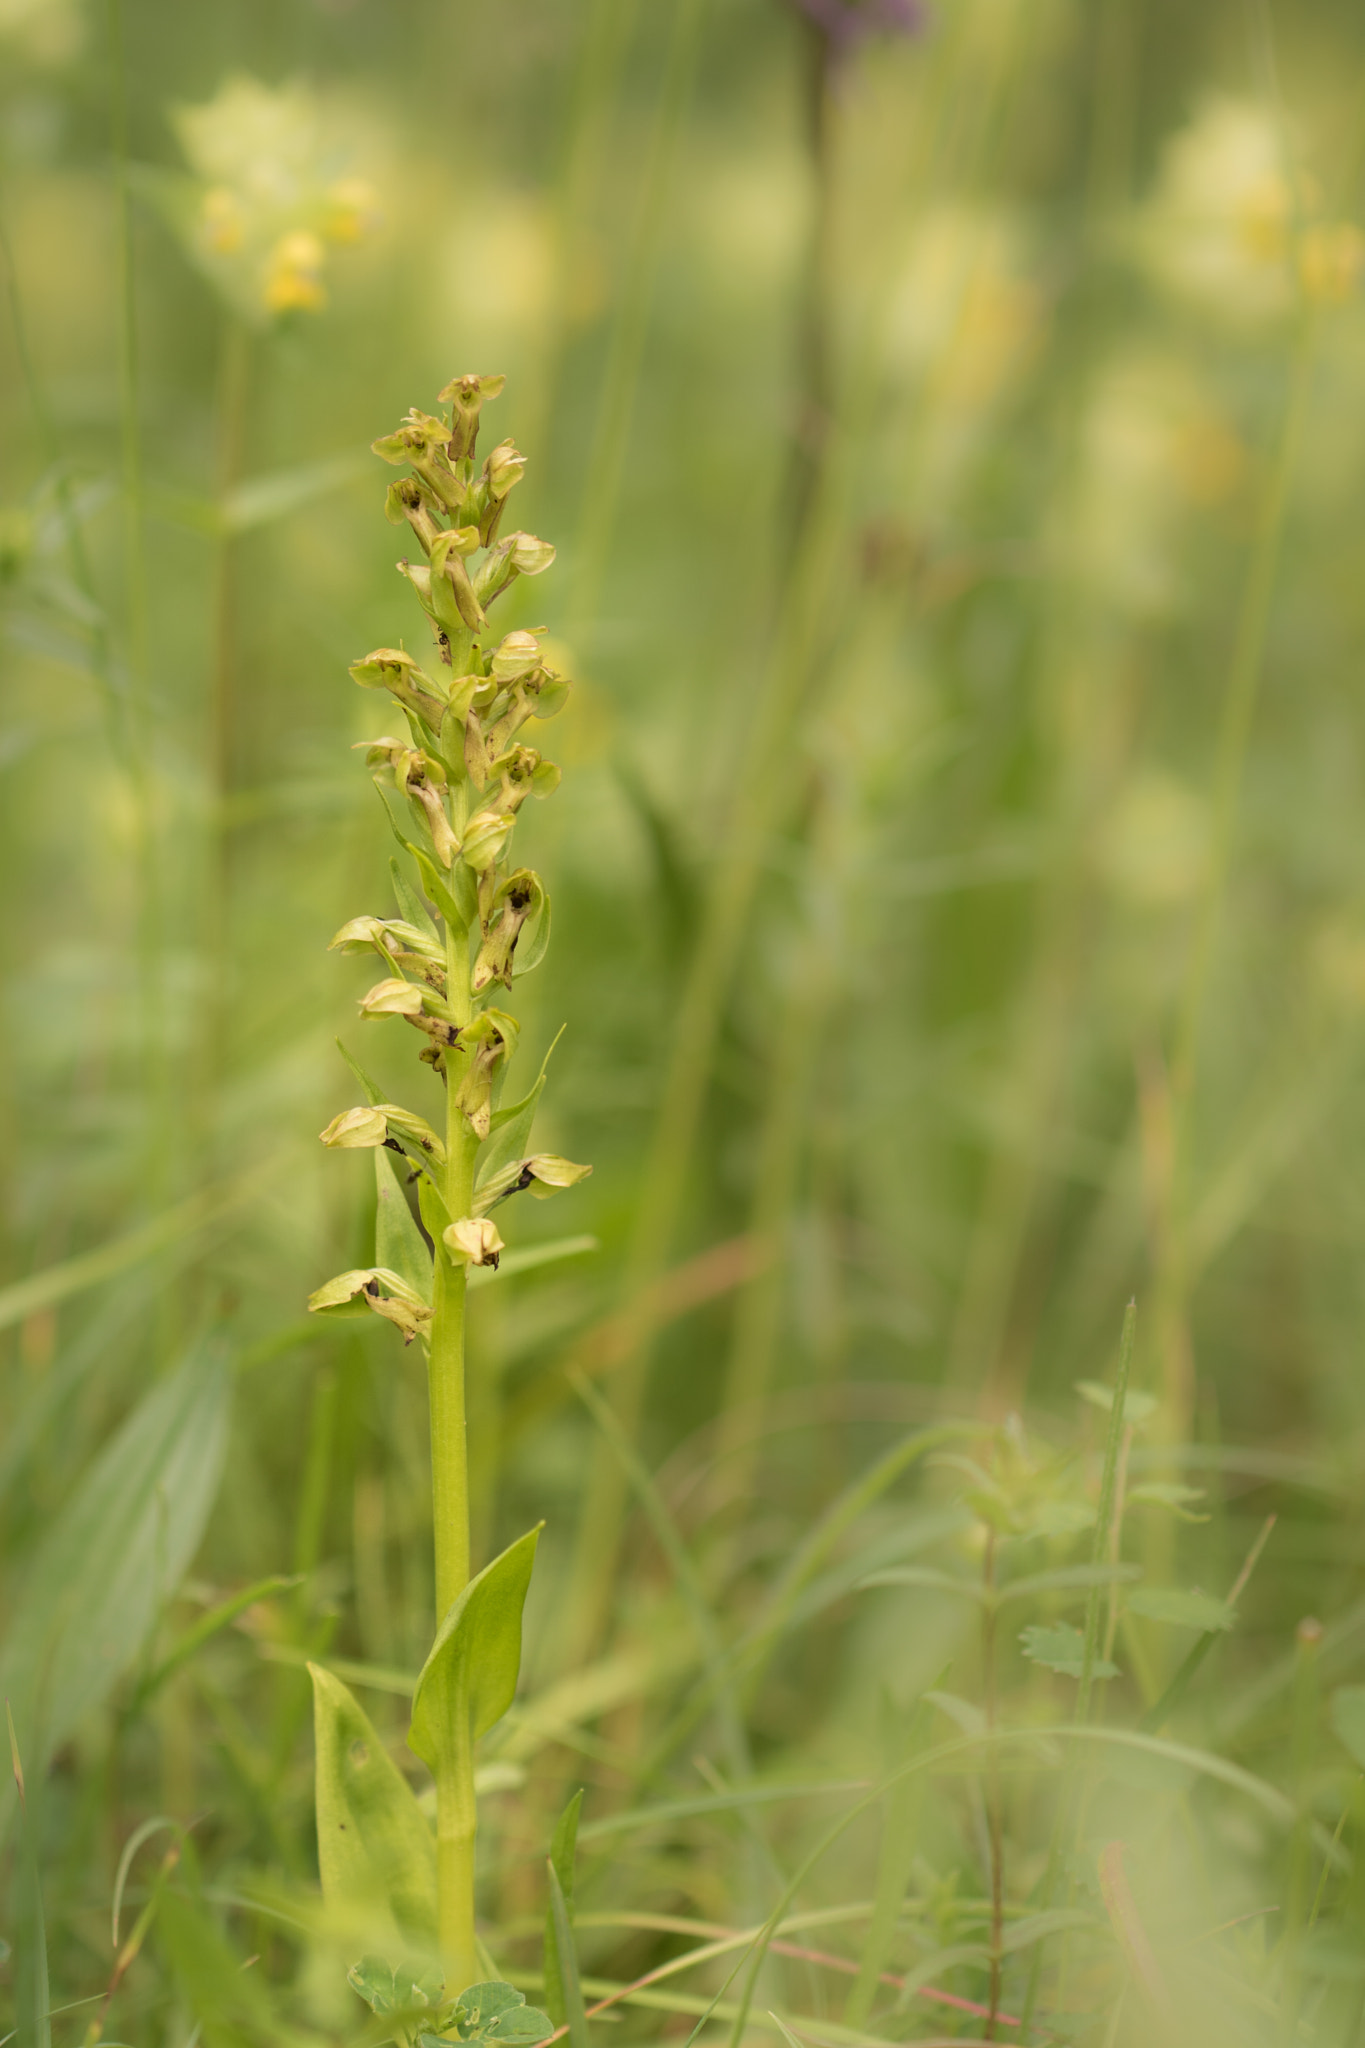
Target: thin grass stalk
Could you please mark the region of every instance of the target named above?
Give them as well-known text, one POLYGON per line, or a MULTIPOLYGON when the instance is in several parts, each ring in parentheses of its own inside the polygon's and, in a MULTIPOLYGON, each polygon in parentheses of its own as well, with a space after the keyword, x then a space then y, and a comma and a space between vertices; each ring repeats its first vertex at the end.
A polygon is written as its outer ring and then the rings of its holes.
POLYGON ((1313 1834, 1311 1787, 1316 1756, 1320 1702, 1319 1660, 1323 1634, 1322 1623, 1308 1616, 1298 1624, 1295 1641, 1296 1663, 1291 1705, 1291 1776, 1297 1812, 1290 1839, 1281 1954, 1281 2002, 1280 2041, 1289 2048, 1298 2038, 1304 1994, 1300 1954, 1308 1920, 1313 1834))
POLYGON ((142 1079, 146 1121, 144 1166, 139 1178, 144 1199, 154 1208, 165 1196, 171 1163, 172 1099, 163 1032, 162 894, 153 816, 149 657, 149 612, 133 226, 129 170, 128 84, 123 0, 106 0, 109 129, 113 186, 118 353, 117 359, 123 511, 124 593, 127 640, 126 715, 126 765, 132 799, 135 890, 134 915, 142 1079))
MULTIPOLYGON (((1060 819, 1056 855, 1041 888, 1035 942, 1020 1003, 1009 1096, 1026 1106, 1027 1126, 1022 1144, 1015 1133, 989 1157, 970 1235, 949 1345, 948 1388, 959 1397, 979 1387, 986 1414, 998 1418, 1023 1401, 1031 1365, 1029 1333, 1012 1342, 1010 1324, 1031 1229, 1036 1218, 1046 1144, 1073 1061, 1079 987, 1090 958, 1086 942, 1095 896, 1091 849, 1094 820, 1113 783, 1122 742, 1115 728, 1056 686, 1042 695, 1043 755, 1053 763, 1053 806, 1060 819)), ((1132 79, 1115 53, 1130 0, 1103 0, 1095 31, 1087 172, 1077 265, 1097 255, 1108 216, 1122 201, 1130 174, 1125 137, 1131 122, 1132 79)), ((1079 462, 1081 416, 1103 337, 1099 307, 1083 300, 1077 323, 1076 362, 1065 386, 1057 434, 1058 497, 1065 503, 1079 462)), ((1072 578, 1042 616, 1044 678, 1074 662, 1077 645, 1090 643, 1095 664, 1116 665, 1091 602, 1072 578)))
POLYGON ((569 329, 573 321, 576 267, 583 259, 593 197, 601 178, 615 93, 638 8, 638 0, 591 0, 580 44, 555 190, 555 220, 544 314, 536 330, 524 434, 528 446, 542 446, 554 416, 569 329))
POLYGON ((237 777, 240 716, 238 700, 237 595, 238 544, 229 520, 230 496, 242 479, 250 399, 252 340, 245 323, 232 312, 224 313, 215 411, 217 451, 215 483, 220 520, 214 542, 207 747, 209 795, 207 821, 209 840, 204 932, 207 996, 204 1008, 204 1042, 201 1052, 201 1116, 217 1150, 216 1105, 227 1067, 232 964, 232 794, 237 777))
MULTIPOLYGON (((1130 1301, 1124 1315, 1114 1387, 1112 1394, 1091 1560, 1098 1573, 1109 1558, 1125 1435, 1124 1410, 1136 1341, 1137 1303, 1130 1301)), ((1042 1889, 1042 1911, 1053 1908, 1060 1888, 1064 1857, 1082 1817, 1084 1790, 1075 1765, 1069 1764, 1057 1808, 1042 1889)), ((1097 1578, 1087 1596, 1080 1677, 1073 1722, 1078 1729, 1088 1725, 1106 1591, 1097 1578)), ((1044 1958, 1041 1944, 1033 1953, 1021 2024, 1027 2031, 1036 2010, 1044 1958)), ((1066 1948, 1064 1944, 1061 1968, 1066 1969, 1066 1948)))
POLYGON ((1187 1330, 1190 1278, 1185 1240, 1188 1222, 1191 1122, 1202 1034, 1214 953, 1223 920, 1240 805, 1290 495, 1315 368, 1319 310, 1309 302, 1300 312, 1274 454, 1261 496, 1221 702, 1212 776, 1212 829, 1210 850, 1174 1030, 1170 1066, 1172 1109, 1172 1227, 1161 1267, 1154 1276, 1153 1318, 1163 1378, 1164 1424, 1173 1442, 1188 1435, 1193 1393, 1187 1330))
POLYGON ((575 548, 575 588, 569 619, 571 633, 595 619, 607 569, 624 476, 630 426, 643 361, 655 285, 662 257, 665 211, 689 108, 708 0, 675 0, 658 106, 653 123, 622 290, 608 346, 587 469, 594 482, 585 500, 575 548))
MULTIPOLYGON (((990 1914, 990 1948, 989 2009, 984 2033, 988 2041, 996 2039, 1002 1984, 1004 1917, 1004 1854, 1003 1799, 998 1754, 993 1743, 987 1754, 985 1797, 989 1854, 990 1914)), ((988 1526, 983 1557, 981 1630, 982 1634, 983 1706, 987 1734, 993 1737, 998 1730, 999 1714, 997 1645, 998 1619, 996 1566, 997 1531, 988 1526)))

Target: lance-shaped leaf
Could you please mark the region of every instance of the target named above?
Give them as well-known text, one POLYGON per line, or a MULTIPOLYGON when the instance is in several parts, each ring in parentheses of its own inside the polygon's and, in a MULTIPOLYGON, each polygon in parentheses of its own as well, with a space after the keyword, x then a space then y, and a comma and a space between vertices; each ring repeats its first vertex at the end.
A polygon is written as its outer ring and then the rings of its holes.
MULTIPOLYGON (((376 1190, 375 1258, 379 1266, 395 1272, 413 1288, 424 1301, 430 1299, 432 1291, 432 1256, 413 1217, 395 1171, 391 1152, 381 1148, 374 1152, 376 1190)), ((432 1183, 423 1174, 420 1184, 429 1187, 432 1183)))
POLYGON ((389 1267, 376 1267, 368 1269, 353 1269, 333 1278, 308 1297, 308 1310, 335 1320, 375 1312, 399 1328, 406 1344, 429 1328, 433 1310, 409 1279, 389 1267))
POLYGON ((417 1682, 408 1744, 439 1779, 468 1754, 468 1746, 493 1727, 513 1703, 519 1674, 523 1607, 541 1525, 535 1527, 501 1554, 469 1583, 449 1610, 417 1682))
POLYGON ((308 1667, 313 1682, 316 1755, 316 1803, 320 1876, 325 1902, 340 1917, 373 1917, 383 1946, 402 1944, 434 1949, 436 1942, 436 1863, 434 1838, 413 1793, 346 1685, 312 1662, 308 1667))
POLYGON ((482 1190, 493 1176, 515 1160, 520 1168, 529 1152, 531 1134, 539 1101, 544 1089, 550 1059, 566 1027, 562 1027, 546 1052, 535 1084, 526 1096, 516 1103, 501 1106, 491 1115, 491 1138, 481 1156, 476 1186, 482 1190))

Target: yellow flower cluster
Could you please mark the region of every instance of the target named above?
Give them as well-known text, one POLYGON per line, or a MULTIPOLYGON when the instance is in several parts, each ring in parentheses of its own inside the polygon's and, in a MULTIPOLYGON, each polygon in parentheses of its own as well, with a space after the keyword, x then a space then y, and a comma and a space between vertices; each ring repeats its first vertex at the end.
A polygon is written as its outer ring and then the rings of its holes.
POLYGON ((317 313, 327 304, 328 246, 355 246, 378 226, 379 212, 373 188, 361 177, 329 175, 336 159, 315 100, 304 88, 271 88, 240 74, 229 79, 209 102, 179 109, 174 123, 199 187, 184 222, 191 253, 213 283, 239 312, 256 323, 290 313, 317 313))

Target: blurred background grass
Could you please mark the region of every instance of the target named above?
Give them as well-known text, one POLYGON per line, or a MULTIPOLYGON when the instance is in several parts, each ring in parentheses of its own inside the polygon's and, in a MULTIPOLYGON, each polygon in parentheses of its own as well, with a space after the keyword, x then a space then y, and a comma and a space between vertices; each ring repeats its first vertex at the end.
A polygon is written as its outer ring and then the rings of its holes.
MULTIPOLYGON (((387 1327, 323 1334, 300 1322, 306 1293, 364 1247, 372 1176, 314 1141, 352 1089, 334 1037, 418 1107, 398 1033, 354 1021, 362 969, 325 951, 343 918, 387 901, 385 835, 352 745, 384 722, 345 664, 414 628, 369 441, 459 371, 506 371, 494 425, 530 454, 516 517, 561 552, 503 623, 548 625, 579 690, 551 740, 566 782, 524 830, 556 901, 550 958, 519 990, 527 1080, 557 1033, 540 1142, 596 1165, 592 1181, 508 1236, 592 1234, 600 1248, 479 1294, 473 1415, 478 1555, 547 1516, 526 1646, 533 1697, 585 1672, 585 1691, 514 1724, 485 1817, 490 1926, 539 1910, 537 1860, 567 1789, 590 1785, 589 1814, 733 1774, 865 1778, 884 1713, 972 1655, 957 1607, 924 1591, 850 1600, 848 1559, 730 1722, 666 1733, 698 1684, 686 1589, 565 1365, 596 1383, 643 1457, 726 1639, 750 1623, 811 1523, 896 1432, 941 1413, 1028 1414, 1057 1443, 1084 1444, 1072 1383, 1107 1371, 1127 1296, 1141 1302, 1138 1384, 1159 1397, 1150 1468, 1204 1487, 1211 1520, 1148 1539, 1184 1579, 1225 1586, 1267 1512, 1281 1517, 1205 1719, 1271 1775, 1285 1733, 1275 1681, 1303 1613, 1324 1615, 1335 1677, 1350 1678, 1365 1628, 1359 1512, 1365 862, 1361 841, 1359 481, 1365 446, 1364 26, 1341 0, 1178 7, 1165 0, 941 0, 929 7, 775 0, 286 0, 195 9, 149 0, 1 0, 0 209, 8 314, 0 331, 4 1260, 0 1459, 8 1681, 34 1685, 53 2002, 103 1983, 107 1902, 122 1843, 147 1814, 194 1818, 200 1875, 226 1927, 251 1872, 306 1885, 312 1861, 306 1654, 379 1669, 378 1715, 430 1638, 424 1386, 387 1327), (119 1507, 139 1528, 135 1595, 98 1563, 117 1521, 70 1532, 124 1418, 188 1353, 231 1362, 232 1426, 119 1507), (221 1600, 272 1575, 293 1576, 154 1686, 166 1650, 221 1600), (60 1714, 52 1702, 73 1633, 95 1658, 60 1714)), ((767 1909, 769 1864, 806 1841, 801 1818, 677 1825, 598 1870, 596 1904, 720 1921, 767 1909)), ((139 1962, 119 2034, 182 2045, 197 2017, 175 1943, 139 1962)), ((259 1910, 241 1938, 322 2039, 355 2025, 259 1910)), ((934 1490, 858 1523, 861 1570, 955 1529, 934 1490)), ((938 1820, 924 1893, 978 1853, 973 1820, 938 1820)), ((854 1833, 827 1897, 863 1896, 876 1841, 854 1833)), ((602 1947, 619 1974, 672 1951, 658 1928, 602 1947)), ((265 2038, 248 2011, 205 2040, 265 2038)))

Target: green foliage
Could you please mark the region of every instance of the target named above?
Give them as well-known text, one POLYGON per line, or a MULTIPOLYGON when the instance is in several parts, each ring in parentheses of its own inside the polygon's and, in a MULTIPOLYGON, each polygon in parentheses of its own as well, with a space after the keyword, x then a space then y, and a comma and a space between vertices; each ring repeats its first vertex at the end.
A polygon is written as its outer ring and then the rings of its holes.
MULTIPOLYGON (((576 1956, 566 1962, 561 1953, 561 1921, 571 1937, 574 1899, 578 1830, 584 1795, 581 1787, 572 1796, 556 1822, 551 1838, 549 1864, 554 1876, 547 1905, 543 1942, 543 1973, 546 2009, 557 2028, 570 2020, 566 1971, 573 1970, 576 1983, 576 1956)), ((576 2005, 581 2015, 581 1992, 576 2005)), ((576 2017, 575 2024, 582 2026, 581 2018, 576 2017)))
POLYGON ((432 1949, 436 1941, 436 1861, 431 1832, 411 1789, 387 1753, 375 1729, 346 1686, 319 1665, 309 1665, 313 1685, 318 1857, 324 1897, 330 1909, 346 1920, 371 1921, 386 1929, 387 1942, 432 1949))
MULTIPOLYGON (((1033 1624, 1021 1631, 1020 1640, 1026 1658, 1056 1673, 1079 1679, 1086 1671, 1085 1636, 1081 1630, 1066 1622, 1048 1625, 1033 1624)), ((1092 1675, 1098 1678, 1111 1679, 1119 1676, 1118 1666, 1102 1658, 1096 1658, 1089 1664, 1092 1675)))
POLYGON ((522 1992, 501 1981, 490 1981, 470 1986, 458 1995, 450 2017, 449 2030, 438 2036, 423 2035, 423 2043, 450 2039, 514 2044, 514 2048, 529 2048, 548 2037, 555 2030, 545 2014, 528 2005, 522 1992))
POLYGON ((516 1692, 521 1656, 522 1614, 540 1532, 536 1527, 510 1546, 468 1584, 444 1619, 417 1683, 408 1745, 435 1772, 495 1726, 509 1708, 516 1692))
POLYGON ((509 1984, 494 2038, 577 1985, 601 2040, 942 2041, 1357 2048, 1365 2006, 1359 1545, 1365 992, 1357 531, 1365 448, 1360 9, 803 0, 443 8, 14 0, 0 9, 0 1067, 0 1662, 29 1776, 27 1816, 4 1794, 0 2038, 282 2048, 460 2035, 430 1945, 396 1925, 384 1889, 457 1892, 467 1937, 444 1985, 509 1984), (390 1845, 344 1907, 318 1885, 308 1662, 345 1681, 392 1776, 371 1830, 390 1845), (481 1639, 432 1641, 480 1567, 544 1517, 532 1588, 489 1621, 501 1718, 473 1738, 481 1639), (177 1378, 199 1332, 230 1361, 212 1388, 177 1378), (421 1709, 443 1785, 403 1745, 422 1669, 421 1709), (535 716, 504 729, 536 657, 535 716), (1120 1394, 1122 1304, 1141 1312, 1120 1394))
POLYGON ((11 1704, 30 1772, 40 1778, 47 1760, 83 1717, 105 1700, 144 1650, 156 1620, 198 1548, 212 1507, 226 1448, 231 1380, 228 1359, 220 1346, 194 1349, 168 1378, 148 1392, 80 1479, 29 1566, 0 1651, 0 1694, 11 1704))

